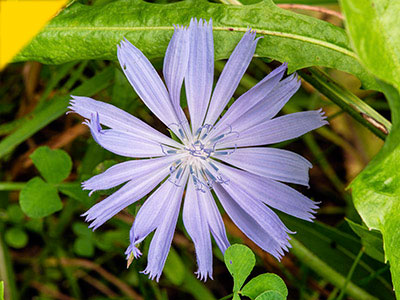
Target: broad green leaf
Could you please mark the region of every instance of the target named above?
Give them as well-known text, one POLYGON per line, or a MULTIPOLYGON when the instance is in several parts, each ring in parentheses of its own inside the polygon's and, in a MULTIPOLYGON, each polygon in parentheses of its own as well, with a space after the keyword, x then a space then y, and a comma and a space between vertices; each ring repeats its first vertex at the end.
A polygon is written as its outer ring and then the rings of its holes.
POLYGON ((234 293, 238 292, 241 288, 244 282, 251 272, 255 264, 255 257, 252 251, 245 245, 236 244, 231 246, 225 251, 224 258, 225 264, 227 267, 234 280, 234 284, 233 291, 234 293))
POLYGON ((170 251, 167 258, 164 268, 164 273, 167 278, 175 285, 181 285, 183 282, 185 278, 186 268, 180 257, 176 251, 171 247, 170 251))
POLYGON ((19 228, 15 227, 12 228, 5 231, 5 240, 8 245, 12 247, 17 249, 22 248, 26 246, 28 242, 28 236, 25 231, 19 228))
POLYGON ((356 178, 351 184, 354 205, 368 228, 380 230, 383 236, 385 255, 385 259, 389 260, 392 278, 397 297, 400 297, 400 230, 400 171, 400 126, 399 121, 393 114, 395 111, 400 112, 400 96, 397 90, 386 84, 382 83, 387 97, 392 108, 393 124, 393 128, 386 140, 385 144, 381 150, 376 156, 356 178))
POLYGON ((45 182, 39 177, 35 177, 30 180, 27 183, 21 191, 19 200, 20 202, 21 208, 26 215, 33 218, 39 218, 47 216, 53 213, 62 209, 62 203, 57 191, 55 187, 45 182))
POLYGON ((370 230, 366 227, 353 222, 350 220, 346 219, 349 225, 352 229, 361 239, 362 243, 365 248, 365 253, 369 255, 379 261, 384 262, 384 256, 382 236, 380 232, 374 230, 370 230))
POLYGON ((381 85, 391 108, 393 127, 381 151, 356 178, 351 184, 353 199, 355 206, 368 228, 380 230, 383 236, 385 257, 390 263, 392 278, 397 297, 400 297, 400 233, 398 229, 400 225, 400 147, 399 143, 400 139, 400 30, 400 2, 387 0, 342 0, 341 4, 346 17, 347 28, 356 51, 365 67, 381 79, 397 88, 397 92, 392 86, 382 82, 381 85))
POLYGON ((252 279, 242 288, 241 293, 251 299, 255 299, 264 292, 267 291, 272 290, 277 292, 286 298, 288 294, 288 290, 284 282, 278 275, 270 273, 266 273, 258 276, 252 279))
MULTIPOLYGON (((65 96, 58 96, 43 105, 40 110, 36 111, 28 118, 11 134, 2 140, 0 142, 0 158, 2 158, 18 145, 38 131, 65 113, 69 103, 70 95, 65 96)), ((92 96, 103 89, 110 85, 114 75, 115 67, 109 67, 104 70, 87 81, 75 89, 71 91, 72 95, 92 96)))
POLYGON ((373 77, 360 65, 355 54, 352 50, 346 34, 344 30, 326 22, 279 8, 270 0, 266 0, 252 5, 237 6, 201 1, 183 1, 161 5, 138 0, 122 0, 94 6, 88 6, 77 3, 72 4, 51 21, 31 42, 23 51, 16 56, 15 61, 35 60, 44 63, 53 63, 57 64, 82 59, 105 59, 116 60, 117 44, 125 37, 141 50, 150 58, 162 58, 173 32, 173 24, 188 25, 191 17, 213 19, 215 47, 215 59, 224 59, 228 57, 240 39, 250 26, 265 38, 260 40, 255 54, 260 57, 267 57, 283 62, 288 62, 290 71, 310 66, 324 66, 339 69, 355 75, 369 88, 378 88, 373 77))
POLYGON ((287 298, 278 292, 273 290, 269 290, 271 291, 267 291, 258 296, 255 300, 284 300, 287 298))
POLYGON ((72 161, 68 153, 63 150, 59 149, 53 150, 46 146, 43 146, 36 149, 30 156, 35 166, 46 181, 50 183, 59 183, 66 179, 69 175, 71 171, 72 167, 72 161))
POLYGON ((341 0, 341 6, 346 18, 346 27, 349 33, 356 52, 359 56, 362 63, 368 69, 376 76, 395 86, 400 90, 400 21, 399 17, 400 13, 400 2, 395 0, 341 0))

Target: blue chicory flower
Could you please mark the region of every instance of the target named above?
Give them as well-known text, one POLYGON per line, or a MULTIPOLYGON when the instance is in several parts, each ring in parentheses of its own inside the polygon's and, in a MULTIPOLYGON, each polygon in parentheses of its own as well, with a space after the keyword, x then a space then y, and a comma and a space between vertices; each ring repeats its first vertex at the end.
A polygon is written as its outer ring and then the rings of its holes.
POLYGON ((305 158, 290 151, 259 146, 281 142, 298 137, 327 123, 321 110, 301 112, 275 117, 284 105, 299 88, 300 82, 295 74, 283 78, 288 65, 284 64, 273 71, 255 86, 237 99, 221 117, 224 109, 233 95, 253 56, 258 40, 254 31, 247 31, 234 50, 226 64, 213 92, 214 58, 212 23, 201 20, 192 19, 188 28, 177 26, 166 52, 163 69, 165 84, 147 58, 127 40, 123 40, 118 47, 118 59, 126 76, 138 95, 152 112, 179 138, 178 142, 157 131, 137 118, 111 105, 85 97, 72 96, 70 109, 84 117, 94 139, 102 147, 116 154, 139 159, 119 163, 83 183, 83 189, 92 191, 108 189, 126 183, 123 187, 91 208, 84 214, 92 229, 96 229, 120 211, 155 190, 140 208, 130 232, 130 245, 126 252, 128 262, 142 254, 137 247, 151 232, 155 231, 148 253, 148 264, 144 272, 157 281, 161 275, 172 241, 183 197, 183 220, 185 228, 194 242, 198 267, 197 275, 202 279, 212 278, 212 250, 210 232, 222 253, 230 246, 222 219, 216 204, 215 196, 235 224, 253 241, 261 248, 280 259, 288 249, 290 232, 271 208, 276 209, 301 219, 312 221, 317 204, 283 182, 308 186, 308 171, 312 166, 305 158), (190 119, 189 123, 180 105, 180 92, 184 80, 190 119))

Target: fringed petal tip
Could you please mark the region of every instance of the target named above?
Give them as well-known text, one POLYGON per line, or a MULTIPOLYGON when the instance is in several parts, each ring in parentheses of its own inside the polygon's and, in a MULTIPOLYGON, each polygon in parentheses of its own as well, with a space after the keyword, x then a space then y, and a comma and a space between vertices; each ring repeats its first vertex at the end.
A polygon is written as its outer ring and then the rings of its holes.
POLYGON ((147 275, 150 280, 154 280, 154 278, 156 282, 159 282, 160 277, 162 272, 161 271, 159 272, 154 272, 147 267, 145 270, 140 272, 141 273, 147 275))
POLYGON ((324 124, 322 125, 327 125, 330 123, 326 120, 327 118, 325 111, 324 112, 322 108, 319 109, 316 111, 319 112, 321 119, 322 120, 324 124))
POLYGON ((190 25, 188 26, 196 26, 196 24, 199 28, 203 27, 203 26, 211 29, 212 27, 212 19, 210 18, 208 22, 204 19, 202 18, 198 19, 195 17, 193 18, 191 18, 190 25))
POLYGON ((197 277, 197 279, 202 280, 200 281, 206 282, 209 277, 212 281, 213 279, 212 272, 205 270, 200 270, 199 268, 199 270, 195 272, 195 274, 197 277))

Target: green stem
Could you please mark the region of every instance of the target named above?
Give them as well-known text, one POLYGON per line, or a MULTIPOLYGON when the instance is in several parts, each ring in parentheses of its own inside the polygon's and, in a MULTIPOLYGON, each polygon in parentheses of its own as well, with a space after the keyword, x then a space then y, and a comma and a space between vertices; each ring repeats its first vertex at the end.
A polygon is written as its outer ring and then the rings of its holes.
MULTIPOLYGON (((0 191, 17 191, 23 189, 27 182, 0 182, 0 191)), ((80 183, 78 182, 67 182, 63 183, 57 184, 54 186, 59 187, 65 187, 67 188, 73 186, 80 186, 80 183)))
POLYGON ((339 84, 335 82, 324 72, 314 67, 297 71, 299 75, 316 88, 316 89, 341 108, 357 121, 367 128, 377 136, 383 140, 384 140, 391 129, 392 124, 375 110, 363 101, 339 84))
POLYGON ((346 278, 346 280, 337 299, 338 300, 342 300, 346 292, 347 287, 358 264, 364 252, 364 248, 362 247, 359 252, 350 269, 346 278))
POLYGON ((232 298, 234 294, 232 293, 219 299, 217 300, 224 300, 231 299, 232 298))
MULTIPOLYGON (((346 278, 342 275, 333 269, 327 264, 319 258, 312 252, 305 247, 302 243, 292 237, 291 240, 291 246, 292 244, 291 252, 301 261, 307 266, 319 275, 327 280, 337 287, 341 287, 345 286, 346 282, 346 278)), ((356 300, 378 300, 378 299, 356 285, 349 280, 347 284, 346 293, 351 297, 356 300)))
POLYGON ((14 273, 11 259, 10 258, 7 247, 5 244, 2 236, 0 236, 0 280, 4 281, 4 285, 5 299, 10 299, 15 300, 19 299, 18 291, 16 287, 14 273))

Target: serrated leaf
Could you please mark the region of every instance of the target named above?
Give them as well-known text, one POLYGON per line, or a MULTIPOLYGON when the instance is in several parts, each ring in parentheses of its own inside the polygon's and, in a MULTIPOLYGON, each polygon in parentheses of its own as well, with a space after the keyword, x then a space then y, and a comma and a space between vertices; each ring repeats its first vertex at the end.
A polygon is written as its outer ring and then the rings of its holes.
POLYGON ((353 222, 350 220, 346 219, 347 222, 352 229, 361 239, 362 243, 365 248, 365 253, 377 260, 381 262, 384 262, 383 242, 381 233, 375 230, 368 230, 368 228, 353 222))
POLYGON ((267 291, 258 296, 255 300, 284 300, 287 298, 281 294, 280 293, 276 291, 270 290, 271 291, 267 291))
POLYGON ((287 297, 288 293, 288 290, 284 282, 278 275, 270 273, 266 273, 258 276, 252 279, 242 288, 241 293, 251 299, 256 299, 260 295, 266 291, 272 290, 277 292, 281 294, 282 296, 287 297))
POLYGON ((124 1, 114 1, 103 5, 87 6, 76 2, 64 10, 47 25, 40 34, 36 36, 26 48, 16 56, 15 61, 35 60, 44 63, 62 63, 70 61, 86 59, 116 59, 117 44, 125 37, 146 54, 150 58, 159 58, 163 57, 173 31, 173 24, 188 25, 191 17, 213 19, 215 47, 215 59, 227 59, 237 43, 250 26, 265 38, 260 41, 255 55, 288 62, 291 71, 309 66, 324 66, 339 69, 355 75, 369 88, 377 88, 374 78, 360 65, 355 54, 352 50, 345 31, 327 22, 278 8, 271 0, 267 0, 251 5, 239 6, 225 5, 203 1, 184 1, 161 5, 138 0, 126 0, 124 1))
POLYGON ((30 156, 35 166, 46 181, 50 183, 59 183, 68 177, 71 171, 72 167, 72 161, 69 155, 63 150, 59 149, 53 150, 46 146, 41 146, 34 151, 30 156))
POLYGON ((28 242, 28 236, 25 231, 19 228, 14 227, 5 231, 5 240, 8 245, 14 248, 20 249, 26 246, 28 242))
POLYGON ((255 257, 253 253, 247 246, 238 244, 234 244, 228 248, 225 252, 224 257, 224 262, 233 278, 234 282, 233 293, 238 292, 241 288, 244 282, 251 272, 255 264, 255 257))
POLYGON ((55 187, 45 182, 39 177, 35 177, 30 180, 27 183, 21 191, 19 201, 23 212, 30 217, 35 218, 39 218, 47 216, 53 213, 62 209, 62 203, 57 191, 55 187))

